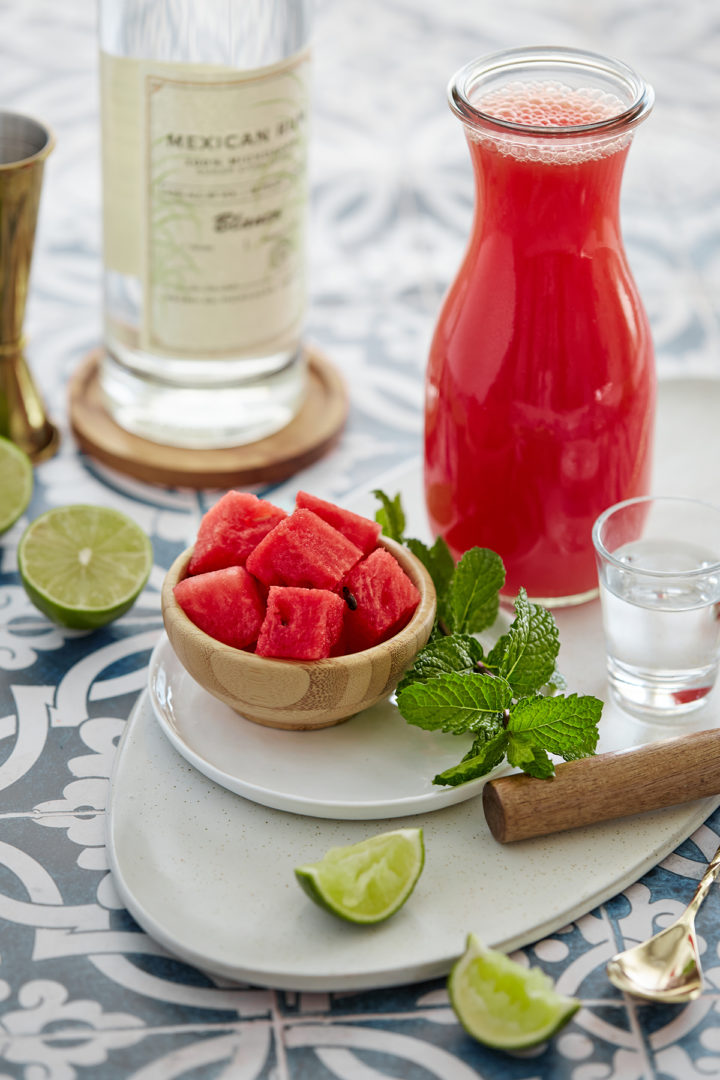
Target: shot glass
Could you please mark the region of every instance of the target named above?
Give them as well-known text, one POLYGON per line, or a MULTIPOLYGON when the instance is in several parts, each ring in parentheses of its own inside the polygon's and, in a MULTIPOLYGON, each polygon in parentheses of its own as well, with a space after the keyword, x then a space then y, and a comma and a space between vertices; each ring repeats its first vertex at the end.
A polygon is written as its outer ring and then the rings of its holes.
POLYGON ((605 510, 594 523, 593 538, 597 562, 610 691, 617 703, 627 712, 647 720, 668 721, 702 706, 716 681, 720 651, 720 507, 689 498, 650 496, 627 500, 605 510))

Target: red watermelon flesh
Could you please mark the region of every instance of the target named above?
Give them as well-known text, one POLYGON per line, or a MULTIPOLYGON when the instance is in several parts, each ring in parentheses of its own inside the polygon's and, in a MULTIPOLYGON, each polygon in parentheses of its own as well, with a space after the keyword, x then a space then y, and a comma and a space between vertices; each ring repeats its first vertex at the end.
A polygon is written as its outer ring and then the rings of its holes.
POLYGON ((296 510, 277 525, 258 545, 248 558, 246 564, 248 570, 268 586, 278 585, 335 590, 339 588, 345 575, 362 558, 362 551, 339 532, 312 512, 302 508, 296 510))
POLYGON ((178 603, 193 623, 206 633, 219 641, 242 650, 256 641, 266 612, 256 581, 243 567, 233 566, 183 579, 174 588, 173 592, 178 603))
POLYGON ((372 646, 389 638, 405 625, 419 603, 420 597, 419 591, 392 555, 386 549, 378 548, 356 565, 346 577, 344 585, 356 602, 356 610, 347 609, 345 615, 345 634, 349 649, 355 650, 372 646))
POLYGON ((248 555, 267 534, 287 515, 285 511, 250 493, 229 491, 202 518, 194 548, 187 572, 188 576, 220 569, 234 565, 244 565, 248 555))
POLYGON ((365 554, 369 554, 377 545, 381 528, 380 524, 365 517, 344 509, 330 502, 323 500, 304 491, 298 491, 296 498, 296 507, 305 508, 313 512, 344 535, 365 554))
POLYGON ((257 642, 256 653, 262 656, 303 660, 316 660, 329 656, 341 633, 345 606, 344 601, 335 593, 326 590, 274 586, 269 589, 267 611, 257 642))

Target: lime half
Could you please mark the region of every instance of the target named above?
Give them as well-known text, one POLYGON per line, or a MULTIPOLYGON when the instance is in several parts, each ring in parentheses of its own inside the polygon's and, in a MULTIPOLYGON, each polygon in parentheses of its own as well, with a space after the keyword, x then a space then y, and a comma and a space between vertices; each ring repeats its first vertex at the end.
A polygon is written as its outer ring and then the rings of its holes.
POLYGON ((116 619, 130 608, 147 581, 153 561, 152 547, 144 531, 128 517, 114 509, 88 505, 72 505, 53 509, 38 517, 30 524, 21 538, 18 550, 18 566, 22 582, 32 602, 53 621, 72 628, 93 629, 116 619))
POLYGON ((399 909, 411 894, 424 865, 424 847, 422 830, 409 828, 384 833, 352 845, 330 849, 321 861, 296 868, 295 873, 300 884, 312 900, 330 912, 350 922, 361 924, 373 924, 385 920, 399 909))
POLYGON ((30 459, 18 446, 6 438, 0 437, 0 534, 9 529, 23 513, 29 504, 33 489, 33 469, 30 459))
POLYGON ((448 981, 448 990, 452 1006, 466 1031, 480 1042, 497 1049, 517 1050, 533 1046, 546 1040, 563 1027, 580 1007, 580 1001, 556 993, 551 979, 538 968, 527 969, 507 957, 504 953, 485 948, 475 935, 469 934, 466 951, 452 969, 448 981))

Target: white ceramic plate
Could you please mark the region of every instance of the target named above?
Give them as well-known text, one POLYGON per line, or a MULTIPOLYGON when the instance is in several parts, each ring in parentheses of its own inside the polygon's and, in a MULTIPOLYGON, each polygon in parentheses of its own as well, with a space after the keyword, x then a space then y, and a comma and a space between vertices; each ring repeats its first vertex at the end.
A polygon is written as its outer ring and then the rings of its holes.
POLYGON ((191 678, 178 659, 164 634, 151 657, 149 673, 150 700, 159 724, 177 751, 203 774, 224 787, 262 805, 323 818, 369 820, 432 811, 476 796, 484 785, 486 777, 455 788, 434 786, 431 779, 440 771, 458 763, 471 744, 470 737, 428 732, 407 724, 391 700, 384 701, 340 725, 314 731, 293 732, 269 728, 250 722, 210 695, 191 678))
MULTIPOLYGON (((551 933, 626 887, 694 831, 720 801, 716 798, 503 847, 491 838, 477 798, 402 821, 424 827, 427 856, 424 872, 410 901, 389 921, 371 929, 343 923, 314 906, 294 882, 293 867, 320 858, 331 845, 352 842, 394 826, 393 818, 380 823, 323 820, 260 806, 209 781, 174 750, 156 722, 146 692, 131 716, 115 763, 108 813, 108 848, 115 882, 125 904, 141 926, 174 954, 216 974, 261 985, 299 990, 353 990, 397 984, 444 974, 462 950, 467 932, 476 931, 487 943, 510 951, 551 933)), ((720 382, 701 381, 666 384, 661 393, 657 443, 656 490, 718 499, 716 473, 720 382)), ((599 608, 596 603, 557 613, 561 640, 560 663, 571 687, 605 697, 605 672, 599 608)), ((606 703, 601 728, 601 749, 609 750, 720 724, 718 692, 681 728, 670 725, 646 726, 606 703)), ((389 491, 402 491, 412 529, 422 529, 422 493, 416 462, 381 479, 389 491)), ((352 507, 365 513, 371 508, 358 499, 352 507)), ((336 763, 351 775, 353 761, 336 763)))

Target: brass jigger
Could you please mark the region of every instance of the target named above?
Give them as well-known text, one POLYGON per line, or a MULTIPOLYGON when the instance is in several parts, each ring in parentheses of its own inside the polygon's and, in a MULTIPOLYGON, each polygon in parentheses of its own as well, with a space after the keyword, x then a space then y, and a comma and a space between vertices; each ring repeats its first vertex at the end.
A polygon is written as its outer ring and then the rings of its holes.
POLYGON ((59 441, 59 433, 47 417, 42 400, 36 388, 24 355, 24 339, 22 331, 45 159, 54 147, 54 138, 48 129, 35 120, 16 113, 0 111, 0 434, 12 440, 36 463, 55 454, 59 441))

